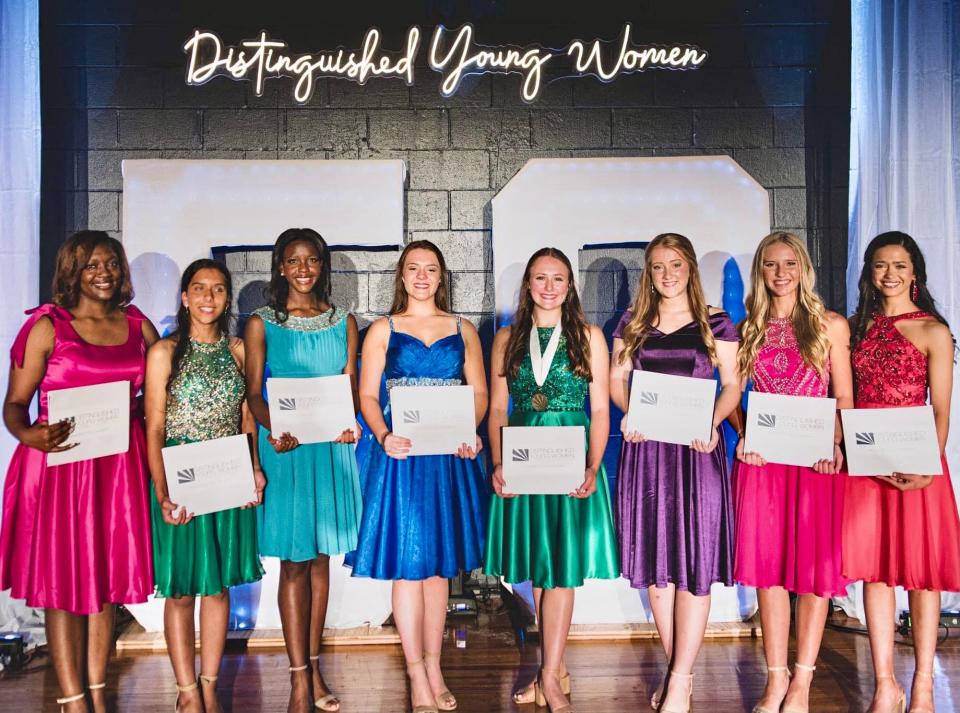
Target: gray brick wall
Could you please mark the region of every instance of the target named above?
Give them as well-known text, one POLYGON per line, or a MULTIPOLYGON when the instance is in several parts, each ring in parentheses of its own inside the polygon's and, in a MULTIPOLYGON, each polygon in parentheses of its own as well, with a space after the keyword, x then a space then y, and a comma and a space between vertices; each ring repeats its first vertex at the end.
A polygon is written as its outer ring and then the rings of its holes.
MULTIPOLYGON (((253 96, 252 85, 218 78, 201 87, 186 87, 180 44, 199 22, 218 29, 232 42, 252 34, 249 28, 232 30, 176 5, 134 12, 123 4, 50 2, 43 4, 41 28, 43 129, 42 290, 49 284, 53 252, 66 235, 80 228, 103 229, 118 235, 122 207, 120 161, 129 158, 349 159, 398 158, 407 162, 405 238, 429 238, 442 246, 451 267, 453 308, 487 324, 492 312, 490 199, 528 159, 538 157, 728 154, 741 163, 769 192, 773 225, 821 242, 811 245, 828 301, 841 305, 845 247, 845 176, 828 186, 812 185, 808 170, 812 145, 807 116, 846 111, 842 89, 832 96, 810 90, 827 71, 822 65, 822 45, 843 30, 841 3, 817 1, 802 10, 760 0, 734 2, 695 3, 682 13, 634 3, 626 14, 652 38, 697 42, 711 53, 706 66, 695 72, 654 72, 622 77, 607 86, 591 78, 551 81, 533 106, 520 101, 519 77, 469 77, 457 95, 447 100, 438 94, 439 76, 419 66, 413 88, 395 80, 372 80, 363 88, 342 80, 322 80, 308 105, 295 105, 289 80, 268 81, 263 97, 253 96), (813 191, 833 197, 833 210, 811 210, 813 191)), ((390 253, 337 253, 335 297, 367 320, 387 308, 390 298, 390 253)), ((636 276, 636 257, 592 254, 584 269, 584 292, 616 297, 590 307, 597 319, 622 305, 636 276)), ((517 24, 500 25, 498 41, 527 42, 577 36, 616 37, 622 21, 598 20, 586 29, 575 22, 526 24, 519 10, 517 24)), ((262 10, 256 21, 304 52, 330 45, 329 36, 300 29, 304 18, 262 10)), ((239 282, 252 295, 262 257, 233 256, 239 282)), ((360 36, 372 17, 336 27, 341 42, 360 36)), ((833 152, 845 155, 844 123, 838 118, 833 152)))

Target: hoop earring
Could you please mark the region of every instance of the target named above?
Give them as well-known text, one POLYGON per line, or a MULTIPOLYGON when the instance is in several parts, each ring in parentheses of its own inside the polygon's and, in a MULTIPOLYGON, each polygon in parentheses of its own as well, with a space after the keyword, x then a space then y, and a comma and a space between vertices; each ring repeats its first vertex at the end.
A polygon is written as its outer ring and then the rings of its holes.
POLYGON ((919 288, 916 279, 914 279, 911 284, 910 293, 911 297, 911 301, 915 302, 918 298, 919 294, 919 288))

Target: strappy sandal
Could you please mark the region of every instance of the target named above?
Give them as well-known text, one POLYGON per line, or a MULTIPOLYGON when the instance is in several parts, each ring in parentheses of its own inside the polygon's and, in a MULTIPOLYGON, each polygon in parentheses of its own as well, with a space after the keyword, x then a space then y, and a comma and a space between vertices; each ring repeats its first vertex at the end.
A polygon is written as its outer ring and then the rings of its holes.
MULTIPOLYGON (((758 703, 752 708, 751 713, 779 713, 780 707, 779 704, 776 709, 772 710, 764 706, 762 706, 758 703)), ((790 678, 790 672, 788 667, 784 666, 776 666, 772 667, 768 667, 766 672, 785 672, 789 681, 790 678)))
MULTIPOLYGON (((424 676, 426 676, 426 667, 423 659, 415 661, 407 661, 406 666, 408 679, 411 679, 411 699, 412 697, 412 671, 418 666, 423 667, 424 676)), ((439 710, 435 703, 432 705, 416 705, 412 706, 412 713, 439 713, 439 710)))
MULTIPOLYGON (((794 668, 812 673, 816 670, 816 666, 805 665, 795 661, 794 668)), ((781 713, 809 713, 809 707, 806 712, 794 707, 784 706, 781 711, 781 713)))
MULTIPOLYGON (((436 704, 439 711, 452 711, 457 709, 458 703, 456 698, 450 690, 446 688, 435 696, 436 704)), ((433 653, 425 652, 423 656, 424 663, 428 660, 436 660, 439 668, 440 657, 440 653, 433 653)))
POLYGON ((63 706, 68 703, 74 702, 80 700, 84 698, 86 694, 85 692, 81 692, 81 693, 70 696, 60 698, 56 699, 56 703, 60 706, 61 713, 64 713, 64 709, 63 706))
POLYGON ((557 709, 549 706, 546 700, 543 689, 543 674, 549 674, 560 680, 558 669, 551 669, 541 668, 539 673, 537 682, 535 684, 535 702, 538 707, 547 707, 550 713, 575 713, 572 705, 568 702, 557 709))
MULTIPOLYGON (((315 708, 332 713, 334 713, 340 710, 340 702, 337 696, 333 693, 329 693, 314 701, 315 708)), ((319 655, 309 657, 310 662, 319 661, 319 655)))
POLYGON ((186 686, 182 686, 178 683, 176 683, 176 687, 178 691, 178 695, 174 707, 174 713, 179 713, 179 693, 188 692, 194 690, 198 688, 198 682, 194 681, 194 682, 186 686))

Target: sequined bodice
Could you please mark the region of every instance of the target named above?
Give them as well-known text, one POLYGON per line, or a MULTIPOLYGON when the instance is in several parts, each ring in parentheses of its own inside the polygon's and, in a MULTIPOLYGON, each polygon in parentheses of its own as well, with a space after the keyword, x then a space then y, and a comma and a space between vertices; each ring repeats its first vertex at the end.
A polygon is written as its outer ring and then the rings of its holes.
POLYGON ((825 373, 822 378, 817 370, 804 362, 792 326, 791 319, 768 318, 765 340, 759 351, 754 365, 753 388, 759 392, 798 396, 817 397, 827 396, 829 383, 829 359, 826 364, 825 373))
MULTIPOLYGON (((515 378, 508 380, 509 393, 512 398, 514 412, 535 412, 531 402, 533 395, 539 392, 544 394, 548 400, 547 411, 583 411, 589 384, 587 380, 573 373, 570 369, 565 336, 561 335, 555 355, 543 385, 538 387, 534 377, 529 352, 524 356, 515 378)), ((553 328, 537 328, 542 353, 546 350, 553 328)))
POLYGON ((391 321, 391 329, 385 362, 384 375, 388 389, 398 385, 461 385, 465 354, 465 348, 458 319, 457 332, 438 339, 429 346, 413 335, 395 330, 391 321))
POLYGON ((170 385, 166 418, 166 434, 168 442, 192 442, 208 440, 237 434, 240 430, 241 406, 244 397, 245 383, 229 347, 229 340, 225 335, 220 341, 211 344, 192 341, 182 360, 178 374, 170 385))
POLYGON ((854 373, 856 405, 916 406, 926 403, 927 389, 927 359, 895 326, 897 321, 929 317, 928 313, 920 311, 888 317, 880 314, 874 315, 874 323, 852 353, 852 365, 854 373))
POLYGON ((348 354, 347 341, 347 312, 333 308, 313 317, 290 316, 281 323, 271 307, 263 307, 253 312, 263 320, 265 326, 266 354, 265 377, 305 378, 341 374, 346 366, 348 354))

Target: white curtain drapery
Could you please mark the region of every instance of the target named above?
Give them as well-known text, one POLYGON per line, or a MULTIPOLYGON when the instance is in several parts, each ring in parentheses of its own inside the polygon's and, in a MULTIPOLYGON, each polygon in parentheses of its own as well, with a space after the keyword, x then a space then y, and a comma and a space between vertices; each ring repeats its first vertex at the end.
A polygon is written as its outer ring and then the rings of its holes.
MULTIPOLYGON (((853 0, 852 5, 852 58, 849 232, 847 282, 847 308, 852 314, 858 299, 857 285, 865 247, 875 235, 890 230, 904 231, 916 239, 926 258, 930 290, 955 334, 960 334, 960 209, 960 31, 960 3, 937 0, 919 0, 907 3, 896 0, 853 0)), ((955 365, 951 428, 947 451, 955 491, 960 492, 960 369, 955 365)), ((848 612, 863 615, 859 596, 853 595, 843 602, 848 612)), ((960 594, 944 594, 944 608, 960 609, 960 594)), ((898 591, 898 604, 906 607, 906 596, 898 591)))
MULTIPOLYGON (((0 5, 0 261, 4 265, 3 308, 0 312, 0 342, 5 350, 12 342, 23 320, 23 310, 37 304, 38 294, 40 180, 41 157, 39 17, 38 0, 4 0, 0 5)), ((6 593, 0 593, 0 630, 22 629, 37 623, 33 613, 18 602, 13 602, 6 593)), ((5 477, 7 466, 15 444, 5 429, 0 429, 0 485, 5 477)), ((0 390, 6 394, 8 369, 0 370, 0 390)))

